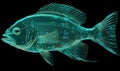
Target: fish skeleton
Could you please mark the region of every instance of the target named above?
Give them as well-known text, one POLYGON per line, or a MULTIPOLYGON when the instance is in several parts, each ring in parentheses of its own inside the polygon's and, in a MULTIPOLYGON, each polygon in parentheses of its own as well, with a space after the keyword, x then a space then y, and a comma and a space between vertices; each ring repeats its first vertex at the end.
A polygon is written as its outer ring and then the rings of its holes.
POLYGON ((116 55, 119 55, 119 52, 117 46, 115 31, 118 18, 118 12, 116 11, 110 14, 106 17, 99 23, 92 28, 86 28, 82 26, 86 21, 86 16, 84 12, 72 6, 64 4, 52 3, 50 3, 40 8, 38 12, 32 15, 30 15, 16 21, 12 26, 7 29, 3 35, 2 41, 16 48, 29 52, 36 53, 40 53, 44 60, 51 65, 54 65, 53 59, 53 55, 49 52, 53 51, 57 51, 67 56, 72 59, 78 60, 86 62, 94 62, 94 61, 87 59, 88 49, 88 45, 80 41, 87 40, 91 40, 96 43, 97 43, 107 50, 108 51, 116 55))

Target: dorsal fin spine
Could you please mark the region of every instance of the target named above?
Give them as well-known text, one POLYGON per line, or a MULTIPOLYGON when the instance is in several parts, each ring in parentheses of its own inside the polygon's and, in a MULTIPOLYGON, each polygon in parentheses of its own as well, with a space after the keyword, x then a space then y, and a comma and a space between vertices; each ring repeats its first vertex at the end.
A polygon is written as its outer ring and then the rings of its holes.
POLYGON ((55 14, 62 15, 69 18, 73 20, 77 23, 80 24, 80 25, 85 23, 86 21, 86 17, 85 13, 80 10, 76 9, 76 8, 69 5, 61 4, 56 3, 52 3, 50 4, 43 6, 45 7, 40 8, 38 12, 37 13, 37 14, 46 13, 51 13, 55 14))

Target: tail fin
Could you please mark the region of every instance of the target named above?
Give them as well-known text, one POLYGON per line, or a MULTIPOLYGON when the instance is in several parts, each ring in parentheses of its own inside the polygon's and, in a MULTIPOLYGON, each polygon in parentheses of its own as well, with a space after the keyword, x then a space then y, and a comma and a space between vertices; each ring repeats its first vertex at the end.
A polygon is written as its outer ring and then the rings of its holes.
POLYGON ((106 17, 103 21, 97 24, 94 28, 95 29, 99 30, 98 31, 96 34, 98 35, 94 37, 93 40, 94 41, 98 43, 102 46, 107 50, 112 53, 116 55, 120 55, 119 52, 118 48, 117 47, 116 35, 115 34, 116 26, 118 18, 118 12, 114 12, 112 13, 106 17))

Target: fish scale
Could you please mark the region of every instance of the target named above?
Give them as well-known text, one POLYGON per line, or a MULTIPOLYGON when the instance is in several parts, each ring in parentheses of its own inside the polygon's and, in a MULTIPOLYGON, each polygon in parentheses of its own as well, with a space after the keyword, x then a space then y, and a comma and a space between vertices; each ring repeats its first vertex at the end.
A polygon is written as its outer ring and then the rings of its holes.
MULTIPOLYGON (((75 39, 73 38, 73 35, 71 35, 71 37, 68 34, 67 36, 66 35, 63 35, 63 33, 60 34, 59 36, 60 38, 59 39, 60 41, 63 41, 58 44, 57 44, 57 47, 59 45, 59 46, 63 46, 65 43, 68 43, 68 41, 71 41, 71 40, 74 41, 75 39), (67 38, 65 39, 65 38, 63 38, 64 36, 66 36, 67 38), (64 44, 62 44, 63 42, 64 44), (61 43, 62 45, 60 45, 61 43), (62 36, 63 36, 63 37, 62 36)), ((41 45, 42 47, 44 47, 44 43, 43 46, 41 45)), ((53 46, 56 46, 54 43, 53 46)), ((63 30, 64 31, 64 30, 63 30)), ((52 48, 53 48, 53 47, 52 48)))
POLYGON ((34 53, 39 53, 43 58, 46 62, 53 66, 54 65, 53 58, 54 58, 52 54, 51 55, 51 51, 57 51, 69 57, 69 58, 81 61, 93 63, 97 61, 94 61, 87 59, 88 49, 88 45, 82 42, 84 40, 91 40, 96 43, 97 43, 107 50, 108 51, 116 55, 120 55, 119 51, 118 51, 116 38, 115 31, 118 18, 118 12, 116 11, 112 13, 106 17, 92 28, 86 28, 82 26, 86 21, 86 14, 82 11, 72 6, 64 4, 52 3, 50 3, 40 8, 35 14, 27 16, 15 22, 11 27, 6 30, 5 34, 3 34, 3 38, 1 40, 6 43, 21 50, 34 53))
MULTIPOLYGON (((71 38, 69 37, 69 35, 67 36, 67 35, 65 35, 67 31, 69 33, 70 30, 72 30, 72 29, 68 29, 66 32, 64 32, 66 28, 67 29, 67 28, 64 27, 62 26, 51 25, 51 24, 44 24, 45 23, 41 24, 41 26, 43 29, 41 31, 48 32, 50 26, 51 27, 55 29, 56 28, 57 31, 59 29, 59 31, 63 32, 63 33, 61 33, 60 38, 61 38, 61 40, 63 40, 64 43, 67 43, 68 41, 74 40, 74 39, 70 39, 73 38, 73 34, 71 38), (62 38, 65 36, 67 37, 67 39, 62 38), (44 28, 44 26, 47 26, 47 29, 46 28, 44 28), (64 30, 61 30, 61 29, 64 29, 64 30), (48 29, 48 30, 47 29, 48 29), (63 37, 62 36, 63 36, 63 37)), ((62 43, 58 43, 63 45, 62 43)), ((66 24, 64 23, 64 24, 66 24)), ((55 31, 53 30, 53 31, 55 31)), ((60 24, 60 23, 59 23, 60 24)), ((73 33, 74 34, 74 33, 73 33)))

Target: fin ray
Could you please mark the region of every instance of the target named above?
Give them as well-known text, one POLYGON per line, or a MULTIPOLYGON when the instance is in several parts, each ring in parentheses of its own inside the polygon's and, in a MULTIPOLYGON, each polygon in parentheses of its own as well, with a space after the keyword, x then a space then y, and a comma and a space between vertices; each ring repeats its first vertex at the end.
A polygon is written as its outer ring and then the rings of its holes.
POLYGON ((87 45, 77 40, 78 41, 75 41, 72 45, 68 46, 68 48, 60 50, 58 51, 61 52, 63 54, 64 54, 70 58, 72 59, 79 60, 87 62, 93 62, 95 61, 88 60, 87 57, 88 49, 87 45))
POLYGON ((39 43, 52 43, 50 44, 54 43, 58 43, 59 42, 58 37, 59 39, 59 33, 56 31, 52 31, 54 32, 47 33, 38 37, 39 39, 39 43))
POLYGON ((117 21, 118 19, 118 12, 114 12, 112 13, 105 18, 104 20, 95 26, 99 31, 98 34, 99 32, 99 37, 96 39, 95 40, 102 46, 107 50, 112 53, 118 55, 120 55, 120 54, 117 47, 117 42, 115 33, 117 21))
POLYGON ((54 64, 53 59, 53 55, 49 52, 39 52, 40 54, 47 63, 53 66, 54 64))
POLYGON ((76 9, 76 8, 69 5, 62 4, 54 3, 50 3, 50 4, 43 6, 45 7, 40 8, 38 12, 35 14, 48 13, 49 13, 61 15, 67 17, 68 17, 73 20, 77 23, 80 24, 80 25, 85 23, 86 21, 86 17, 85 13, 80 10, 76 9))

